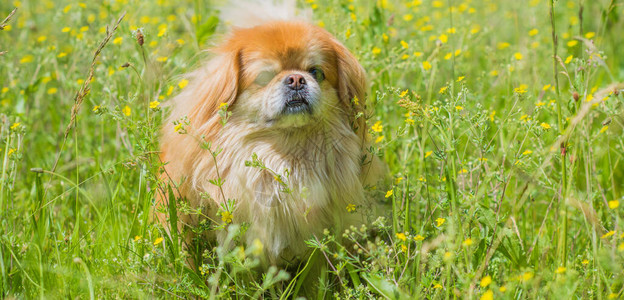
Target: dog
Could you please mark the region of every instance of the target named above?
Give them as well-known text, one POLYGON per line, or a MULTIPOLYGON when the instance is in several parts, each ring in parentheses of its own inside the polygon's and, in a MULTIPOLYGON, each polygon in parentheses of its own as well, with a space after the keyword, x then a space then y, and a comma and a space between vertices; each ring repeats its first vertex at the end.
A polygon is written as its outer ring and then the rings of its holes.
MULTIPOLYGON (((160 157, 164 163, 163 180, 175 187, 179 197, 186 199, 191 208, 202 208, 202 215, 180 215, 181 226, 195 226, 207 218, 216 225, 248 224, 241 241, 248 244, 260 242, 263 247, 263 262, 272 265, 291 265, 310 255, 305 240, 322 235, 325 229, 340 233, 350 226, 369 222, 376 217, 375 204, 367 194, 367 187, 374 187, 384 174, 385 166, 378 157, 369 153, 370 137, 367 132, 365 103, 367 86, 364 69, 349 50, 327 31, 300 17, 293 18, 294 5, 282 3, 273 8, 269 2, 260 2, 261 6, 252 6, 252 16, 243 17, 239 14, 231 21, 235 26, 221 43, 212 49, 213 57, 188 76, 190 84, 170 101, 171 112, 162 129, 160 157), (234 208, 229 212, 226 203, 233 200, 234 208)), ((226 234, 224 229, 201 237, 222 242, 226 234)), ((164 192, 158 199, 159 205, 165 207, 170 200, 164 192)), ((166 215, 159 213, 160 222, 167 224, 166 215)))

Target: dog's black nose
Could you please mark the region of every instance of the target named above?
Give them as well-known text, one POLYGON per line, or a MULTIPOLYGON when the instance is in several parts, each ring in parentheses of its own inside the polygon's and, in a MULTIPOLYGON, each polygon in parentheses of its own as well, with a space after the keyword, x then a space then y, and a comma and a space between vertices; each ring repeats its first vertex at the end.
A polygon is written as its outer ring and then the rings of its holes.
POLYGON ((306 80, 305 79, 302 75, 298 74, 290 74, 285 78, 284 83, 285 84, 289 87, 294 90, 299 90, 304 88, 306 84, 306 80))

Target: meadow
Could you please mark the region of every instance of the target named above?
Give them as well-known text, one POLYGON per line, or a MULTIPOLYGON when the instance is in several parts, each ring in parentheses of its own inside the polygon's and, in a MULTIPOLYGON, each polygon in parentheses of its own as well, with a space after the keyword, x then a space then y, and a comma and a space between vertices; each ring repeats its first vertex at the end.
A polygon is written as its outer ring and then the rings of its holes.
MULTIPOLYGON (((388 163, 392 185, 379 192, 389 215, 362 228, 350 228, 341 236, 355 246, 343 247, 331 233, 309 240, 309 245, 328 266, 317 280, 321 287, 316 298, 364 299, 373 298, 412 299, 620 299, 624 297, 624 180, 624 2, 613 0, 539 0, 517 1, 469 0, 420 1, 306 0, 298 4, 314 12, 314 22, 339 38, 358 58, 368 73, 368 123, 375 153, 388 163)), ((303 262, 299 270, 255 269, 263 244, 238 245, 236 225, 209 229, 229 231, 231 247, 216 247, 199 253, 203 259, 198 269, 189 268, 179 235, 170 238, 151 215, 162 162, 158 161, 158 133, 167 113, 166 102, 189 83, 183 76, 211 56, 205 50, 222 37, 218 3, 198 0, 123 0, 87 1, 51 0, 6 0, 0 6, 0 298, 290 298, 300 290, 312 261, 303 262)), ((190 210, 182 205, 169 207, 170 212, 190 210)))

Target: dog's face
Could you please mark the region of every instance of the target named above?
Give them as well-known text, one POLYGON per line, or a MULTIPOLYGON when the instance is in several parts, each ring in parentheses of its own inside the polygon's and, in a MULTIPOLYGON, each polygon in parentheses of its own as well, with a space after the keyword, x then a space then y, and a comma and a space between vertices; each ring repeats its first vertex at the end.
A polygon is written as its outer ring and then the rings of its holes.
POLYGON ((222 102, 227 103, 232 113, 232 119, 261 128, 272 130, 296 129, 300 127, 325 121, 347 121, 363 138, 364 130, 363 104, 365 85, 364 71, 350 52, 325 30, 306 23, 281 21, 273 22, 250 28, 234 30, 227 41, 215 50, 220 55, 211 62, 210 71, 213 75, 206 79, 203 99, 197 103, 193 118, 200 124, 208 122, 222 102))

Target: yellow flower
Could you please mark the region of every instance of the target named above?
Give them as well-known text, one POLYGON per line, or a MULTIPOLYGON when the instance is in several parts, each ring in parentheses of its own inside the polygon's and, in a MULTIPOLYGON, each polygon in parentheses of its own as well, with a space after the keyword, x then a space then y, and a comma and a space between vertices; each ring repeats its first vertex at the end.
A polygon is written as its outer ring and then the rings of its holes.
POLYGON ((413 125, 415 121, 413 119, 409 118, 408 118, 404 120, 406 121, 405 122, 408 124, 413 125))
POLYGON ((506 286, 501 286, 499 289, 500 292, 502 293, 506 292, 507 289, 506 286))
POLYGON ((377 55, 381 53, 381 49, 377 47, 373 47, 372 51, 373 55, 377 55))
POLYGON ((156 60, 159 62, 166 62, 168 59, 168 57, 164 56, 160 56, 162 57, 158 57, 156 60))
POLYGON ((544 129, 546 130, 551 128, 551 126, 547 123, 541 123, 540 126, 544 129))
POLYGON ((378 136, 375 141, 375 143, 379 143, 382 142, 385 137, 386 136, 381 135, 383 136, 378 136))
POLYGON ((422 64, 422 65, 424 69, 424 70, 428 70, 432 68, 431 62, 430 64, 428 61, 424 61, 422 64))
POLYGON ((589 32, 585 34, 585 38, 590 39, 594 37, 595 36, 595 32, 589 32))
POLYGON ((459 76, 456 82, 459 82, 464 81, 462 80, 466 77, 464 76, 459 76))
POLYGON ((606 132, 609 126, 607 125, 603 126, 600 130, 600 133, 602 133, 606 132))
POLYGON ((514 89, 514 92, 519 94, 523 94, 527 92, 528 85, 524 84, 521 84, 520 86, 514 89))
POLYGON ((354 212, 356 210, 356 206, 353 204, 349 204, 346 206, 346 210, 349 212, 354 212))
POLYGON ((127 116, 130 116, 131 114, 131 109, 130 107, 126 105, 122 110, 122 113, 127 116))
POLYGON ((416 235, 413 239, 416 241, 420 241, 424 240, 424 237, 421 235, 416 235))
POLYGON ((480 298, 480 300, 493 300, 493 291, 490 289, 488 289, 480 298))
POLYGON ((608 299, 616 299, 618 296, 618 294, 614 293, 612 293, 608 295, 608 299))
POLYGON ((443 86, 445 87, 440 88, 439 93, 442 94, 449 88, 447 86, 443 86))
POLYGON ((157 107, 161 104, 160 103, 159 101, 153 101, 149 103, 149 107, 152 109, 154 109, 159 108, 157 107))
POLYGON ((181 89, 183 89, 188 85, 189 81, 187 79, 183 79, 178 83, 178 87, 181 89))
POLYGON ((59 58, 61 58, 67 56, 67 53, 63 52, 60 53, 56 56, 59 58))
POLYGON ((397 233, 395 234, 398 239, 402 241, 406 241, 406 239, 407 239, 405 234, 403 233, 397 233))
POLYGON ((47 92, 47 94, 52 95, 57 93, 57 88, 56 88, 52 87, 54 88, 49 88, 47 92))
POLYGON ((438 227, 442 226, 445 222, 446 221, 445 218, 438 218, 435 220, 438 227))
POLYGON ((407 89, 405 90, 402 92, 401 92, 399 96, 402 98, 406 96, 408 94, 408 90, 407 89))
POLYGON ((520 277, 520 281, 521 280, 525 282, 531 279, 532 277, 533 279, 533 273, 529 272, 527 272, 523 273, 520 277))
POLYGON ((464 109, 463 106, 457 106, 454 108, 458 111, 460 111, 464 109))
POLYGON ((498 71, 497 70, 493 70, 489 72, 489 75, 492 76, 496 76, 498 75, 498 71))
POLYGON ((157 238, 153 243, 153 245, 156 245, 154 246, 158 245, 163 242, 164 239, 161 237, 157 238))
POLYGON ((388 198, 392 196, 393 194, 393 190, 388 190, 385 196, 385 198, 388 198))
POLYGON ((534 152, 530 150, 526 150, 521 154, 524 155, 529 155, 534 152))
POLYGON ((515 53, 514 54, 514 58, 517 60, 522 60, 523 58, 523 57, 522 53, 518 52, 517 52, 515 53))
POLYGON ((416 57, 420 57, 424 54, 421 52, 415 52, 412 54, 416 57))
POLYGON ((589 261, 586 259, 585 259, 581 262, 584 266, 585 265, 589 264, 589 261))
POLYGON ((608 205, 610 209, 615 209, 619 207, 619 201, 617 200, 611 200, 613 201, 608 201, 608 205))
POLYGON ((374 132, 381 132, 383 128, 383 125, 381 125, 381 121, 377 121, 371 128, 374 132))
POLYGON ((544 85, 542 89, 544 90, 542 91, 547 91, 550 87, 551 89, 551 84, 547 84, 545 85, 544 85))
POLYGON ((437 38, 439 39, 441 43, 447 43, 448 41, 448 36, 446 34, 442 34, 437 38))
POLYGON ((614 235, 615 233, 616 232, 612 230, 608 232, 601 236, 602 239, 607 238, 614 235))
POLYGON ((136 242, 140 240, 142 237, 138 235, 134 237, 134 241, 136 242))
POLYGON ((564 62, 565 64, 569 64, 572 60, 573 59, 573 55, 569 55, 565 60, 564 62))
POLYGON ((624 252, 624 242, 620 244, 617 249, 618 249, 619 252, 624 252))
POLYGON ((578 41, 576 40, 571 40, 567 42, 567 46, 569 47, 573 47, 577 45, 578 43, 578 41))
POLYGON ((510 46, 510 43, 505 42, 501 42, 497 44, 497 48, 500 50, 507 48, 510 46))
POLYGON ((537 30, 539 29, 535 29, 535 28, 529 31, 529 36, 533 36, 537 35, 539 31, 537 30))
POLYGON ((494 109, 490 114, 490 121, 493 122, 494 120, 495 114, 496 116, 496 112, 494 109))
POLYGON ((70 32, 71 28, 69 27, 65 27, 60 30, 64 33, 70 32))
POLYGON ((462 245, 467 247, 472 245, 473 243, 472 239, 470 238, 467 239, 462 242, 462 245))
POLYGON ((231 223, 233 215, 229 212, 227 211, 223 211, 221 214, 221 218, 223 222, 227 223, 231 223))
POLYGON ((480 282, 480 286, 482 287, 486 287, 492 283, 492 279, 490 275, 486 275, 488 276, 483 277, 480 282))
POLYGON ((123 37, 115 37, 117 38, 113 39, 113 44, 118 45, 122 43, 123 39, 123 37))
POLYGON ((400 43, 402 47, 402 48, 406 49, 410 48, 409 47, 408 43, 403 40, 401 40, 400 43))
POLYGON ((33 61, 34 60, 34 56, 32 55, 27 55, 23 56, 20 60, 20 64, 29 63, 33 61))
POLYGON ((182 128, 183 127, 182 123, 179 123, 174 126, 174 130, 175 132, 179 132, 182 128))
POLYGON ((556 274, 560 274, 564 273, 567 269, 566 267, 558 267, 555 271, 556 274))
POLYGON ((426 151, 424 158, 426 158, 430 156, 433 152, 434 151, 428 151, 427 153, 426 151))
POLYGON ((17 122, 13 123, 10 127, 11 130, 14 130, 20 127, 21 123, 20 122, 17 122))
MULTIPOLYGON (((441 289, 442 287, 442 285, 438 283, 434 285, 433 288, 436 289, 441 289)), ((435 0, 434 2, 436 2, 435 0)))
POLYGON ((47 40, 47 37, 42 35, 43 36, 39 36, 37 39, 38 42, 43 42, 47 40))

